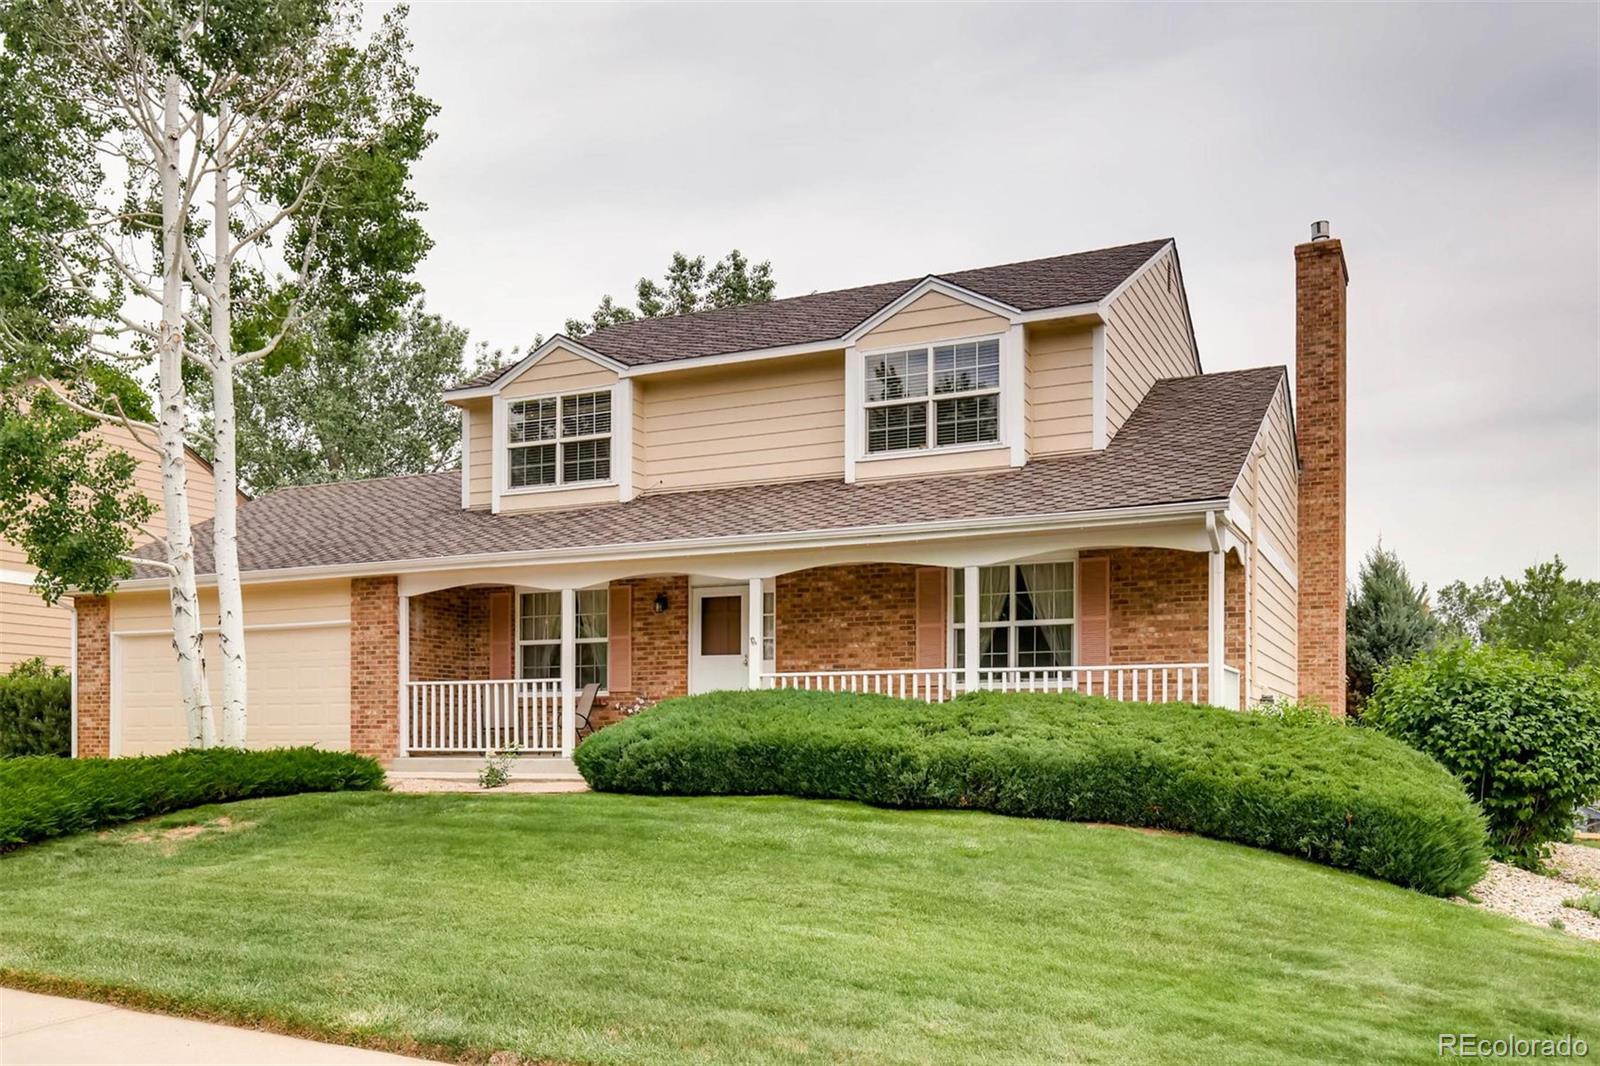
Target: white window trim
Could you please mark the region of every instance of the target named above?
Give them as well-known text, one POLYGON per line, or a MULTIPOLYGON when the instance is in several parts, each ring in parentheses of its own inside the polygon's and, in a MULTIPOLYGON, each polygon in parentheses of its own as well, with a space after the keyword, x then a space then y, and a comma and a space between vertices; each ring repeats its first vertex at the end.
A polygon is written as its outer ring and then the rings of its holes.
POLYGON ((1023 389, 1023 332, 1020 326, 1010 326, 1003 332, 994 331, 865 349, 849 348, 846 352, 846 481, 855 481, 855 463, 977 451, 1011 450, 1011 465, 1020 466, 1025 460, 1025 443, 1023 389), (941 394, 933 393, 933 347, 988 341, 998 341, 1000 374, 999 389, 983 389, 941 394), (870 357, 920 349, 928 353, 928 396, 920 398, 870 402, 865 399, 866 363, 870 357), (938 446, 936 442, 936 401, 979 395, 997 395, 997 440, 938 446), (906 405, 921 400, 928 404, 928 443, 925 447, 869 453, 866 426, 868 409, 906 405))
MULTIPOLYGON (((542 593, 560 596, 559 590, 534 587, 515 587, 514 608, 515 627, 514 640, 514 673, 519 680, 524 678, 522 647, 527 646, 555 646, 564 651, 564 635, 560 630, 562 617, 558 606, 558 634, 555 638, 535 639, 523 637, 523 614, 521 610, 521 599, 525 594, 542 593)), ((611 621, 609 617, 609 601, 607 601, 607 636, 600 638, 581 638, 577 636, 575 627, 571 642, 576 658, 576 645, 581 644, 606 644, 608 669, 610 658, 609 642, 611 621)), ((575 590, 575 592, 609 590, 608 583, 575 590)), ((598 695, 609 695, 608 680, 601 683, 598 695)), ((546 678, 542 680, 558 680, 565 674, 559 673, 556 678, 546 678)), ((575 675, 577 664, 575 660, 571 665, 575 675)))
MULTIPOLYGON (((618 390, 615 385, 509 397, 496 395, 493 427, 495 496, 492 510, 497 514, 500 509, 499 497, 516 496, 594 488, 618 487, 620 482, 618 474, 622 445, 627 445, 631 453, 631 426, 632 413, 631 394, 624 400, 629 424, 627 434, 619 433, 618 390), (610 397, 612 426, 608 433, 560 437, 561 402, 564 397, 603 393, 610 397), (556 400, 558 436, 549 440, 514 444, 508 440, 510 404, 556 400), (606 479, 565 482, 561 445, 599 439, 611 440, 610 461, 612 474, 606 479), (513 447, 535 447, 556 445, 556 484, 513 487, 509 486, 509 455, 513 447)), ((627 458, 631 473, 631 454, 627 458)))
MULTIPOLYGON (((1076 611, 1079 576, 1077 565, 1078 558, 1076 552, 1040 559, 1030 559, 1020 563, 980 565, 980 570, 995 566, 1008 566, 1010 575, 1009 596, 1016 597, 1016 569, 1023 565, 1069 563, 1072 567, 1073 597, 1072 604, 1073 614, 1072 618, 1032 619, 1018 624, 1014 616, 1005 622, 980 622, 980 629, 1008 628, 1014 632, 1019 626, 1052 625, 1071 625, 1071 646, 1072 668, 1079 666, 1079 628, 1077 624, 1076 611)), ((960 567, 952 571, 954 577, 946 582, 947 588, 946 616, 947 620, 947 660, 952 670, 956 669, 957 653, 963 636, 964 620, 956 617, 955 608, 957 583, 961 581, 960 567)), ((1008 638, 1007 666, 998 668, 980 666, 980 669, 1032 669, 1016 665, 1018 641, 1008 638)))

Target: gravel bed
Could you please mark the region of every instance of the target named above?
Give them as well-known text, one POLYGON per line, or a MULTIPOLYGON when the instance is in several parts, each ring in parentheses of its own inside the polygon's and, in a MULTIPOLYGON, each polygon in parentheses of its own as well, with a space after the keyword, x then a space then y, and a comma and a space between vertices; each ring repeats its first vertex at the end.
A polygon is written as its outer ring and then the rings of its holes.
POLYGON ((1600 918, 1578 909, 1563 906, 1563 901, 1600 890, 1600 850, 1572 844, 1557 844, 1550 862, 1558 876, 1536 874, 1507 864, 1491 861, 1486 876, 1471 890, 1478 906, 1536 925, 1549 926, 1553 920, 1559 920, 1565 932, 1586 939, 1600 942, 1600 918))

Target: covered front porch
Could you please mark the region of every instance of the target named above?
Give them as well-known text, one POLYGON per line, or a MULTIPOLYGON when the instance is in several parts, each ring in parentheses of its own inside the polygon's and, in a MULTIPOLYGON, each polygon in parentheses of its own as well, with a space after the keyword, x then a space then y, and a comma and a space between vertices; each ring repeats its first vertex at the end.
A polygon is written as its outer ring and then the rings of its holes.
POLYGON ((672 696, 720 690, 782 689, 870 693, 938 702, 972 691, 1075 692, 1125 700, 1207 702, 1240 709, 1246 698, 1245 552, 1211 530, 1161 526, 1119 530, 1122 543, 1063 546, 1064 533, 817 551, 774 550, 717 556, 403 575, 399 578, 400 657, 399 757, 468 757, 513 748, 527 756, 565 759, 582 735, 672 696))

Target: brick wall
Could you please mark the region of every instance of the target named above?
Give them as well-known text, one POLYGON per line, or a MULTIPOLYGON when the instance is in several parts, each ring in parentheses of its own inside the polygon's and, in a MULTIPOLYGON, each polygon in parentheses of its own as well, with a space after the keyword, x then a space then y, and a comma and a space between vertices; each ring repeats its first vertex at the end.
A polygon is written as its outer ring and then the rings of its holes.
POLYGON ((387 765, 398 752, 398 666, 399 662, 398 585, 395 576, 353 578, 351 583, 350 676, 351 750, 373 757, 387 765))
POLYGON ((490 589, 486 587, 446 589, 412 597, 409 615, 409 677, 413 680, 476 680, 489 678, 488 621, 488 600, 490 589))
POLYGON ((79 757, 105 757, 109 755, 110 677, 110 606, 108 598, 101 596, 81 596, 75 598, 77 617, 76 705, 78 742, 77 753, 79 757))
POLYGON ((896 564, 864 564, 817 568, 779 576, 776 580, 777 669, 782 672, 840 669, 908 669, 916 666, 916 566, 896 564))
POLYGON ((632 636, 631 690, 610 693, 597 707, 593 720, 598 727, 618 720, 616 706, 640 696, 652 702, 688 693, 689 583, 685 574, 624 580, 612 584, 630 589, 632 636), (667 599, 667 609, 658 615, 653 608, 656 597, 664 593, 667 599))
MULTIPOLYGON (((1083 552, 1083 557, 1110 558, 1110 605, 1109 638, 1111 664, 1152 663, 1202 663, 1207 662, 1209 562, 1207 553, 1155 548, 1126 548, 1083 552)), ((1224 663, 1243 672, 1246 642, 1244 569, 1236 554, 1227 554, 1224 577, 1225 625, 1224 663)), ((1241 697, 1246 686, 1241 681, 1241 697)))
POLYGON ((1347 272, 1339 240, 1312 241, 1296 247, 1296 428, 1301 467, 1298 502, 1298 671, 1300 694, 1325 703, 1337 714, 1345 713, 1346 498, 1346 300, 1347 272))

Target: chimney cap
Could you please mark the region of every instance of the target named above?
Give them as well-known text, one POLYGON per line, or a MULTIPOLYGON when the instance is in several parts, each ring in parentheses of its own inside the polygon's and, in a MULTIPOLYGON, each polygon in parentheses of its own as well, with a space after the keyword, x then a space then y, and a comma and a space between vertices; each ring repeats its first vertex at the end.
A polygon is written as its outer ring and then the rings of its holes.
POLYGON ((1331 238, 1330 223, 1326 220, 1315 220, 1311 225, 1311 240, 1316 241, 1327 240, 1331 238))

